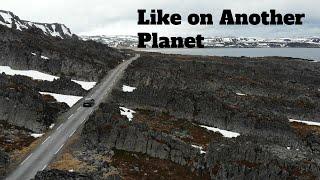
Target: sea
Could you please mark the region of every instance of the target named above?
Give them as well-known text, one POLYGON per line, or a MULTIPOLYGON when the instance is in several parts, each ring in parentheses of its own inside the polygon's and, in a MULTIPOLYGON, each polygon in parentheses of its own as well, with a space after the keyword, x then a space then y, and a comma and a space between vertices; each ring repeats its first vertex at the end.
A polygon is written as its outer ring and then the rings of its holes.
POLYGON ((243 56, 252 57, 263 57, 274 56, 287 57, 298 58, 315 61, 320 62, 320 48, 205 48, 201 49, 139 49, 143 51, 154 52, 159 52, 167 54, 174 54, 191 55, 214 56, 226 56, 239 57, 243 56))

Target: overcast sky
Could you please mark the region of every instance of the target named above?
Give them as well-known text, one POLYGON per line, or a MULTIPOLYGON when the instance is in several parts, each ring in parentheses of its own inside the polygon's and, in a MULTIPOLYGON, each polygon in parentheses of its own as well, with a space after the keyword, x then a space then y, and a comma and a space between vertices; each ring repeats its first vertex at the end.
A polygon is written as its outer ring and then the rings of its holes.
POLYGON ((197 34, 201 34, 205 36, 244 36, 267 37, 286 37, 309 36, 320 36, 320 0, 221 0, 217 1, 209 0, 113 0, 25 0, 1 0, 1 9, 11 11, 17 15, 22 19, 39 22, 58 22, 67 25, 74 34, 99 35, 135 35, 139 32, 157 32, 161 35, 174 36, 192 36, 197 34), (305 13, 304 25, 300 26, 224 26, 218 25, 221 15, 223 9, 230 9, 236 13, 260 13, 271 9, 275 9, 280 13, 305 13), (214 16, 214 26, 193 26, 189 25, 185 22, 181 25, 177 26, 172 25, 168 26, 138 26, 137 23, 138 16, 137 9, 145 9, 149 10, 152 9, 162 9, 166 12, 171 13, 180 13, 183 20, 186 20, 187 15, 191 13, 212 13, 214 16))

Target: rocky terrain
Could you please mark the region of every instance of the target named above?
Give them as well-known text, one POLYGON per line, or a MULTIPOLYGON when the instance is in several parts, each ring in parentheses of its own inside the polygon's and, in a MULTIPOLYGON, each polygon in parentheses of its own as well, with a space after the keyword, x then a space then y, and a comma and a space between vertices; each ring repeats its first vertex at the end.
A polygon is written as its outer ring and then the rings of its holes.
POLYGON ((6 170, 9 163, 9 157, 7 153, 0 149, 0 178, 3 178, 6 173, 6 170))
MULTIPOLYGON (((203 43, 206 48, 320 48, 320 37, 315 37, 303 38, 305 37, 297 38, 269 38, 247 37, 206 37, 203 43)), ((97 36, 81 36, 82 39, 87 40, 92 40, 106 44, 111 47, 126 48, 136 48, 138 43, 138 37, 136 36, 122 35, 124 36, 113 36, 99 35, 97 36)), ((147 48, 151 48, 152 44, 150 42, 147 48)))
MULTIPOLYGON (((142 56, 131 64, 109 98, 92 114, 79 133, 74 135, 65 147, 63 152, 54 160, 46 170, 39 172, 34 179, 169 179, 320 179, 320 128, 317 124, 320 120, 320 63, 297 59, 275 57, 257 58, 239 57, 241 58, 168 55, 141 52, 142 56), (314 123, 309 125, 298 120, 314 123)), ((45 133, 57 121, 57 117, 69 108, 67 104, 58 102, 52 97, 38 92, 47 92, 83 96, 89 92, 72 80, 98 81, 113 68, 129 56, 133 52, 117 50, 95 41, 110 42, 106 37, 85 37, 86 41, 82 41, 65 26, 60 24, 35 23, 22 20, 11 12, 0 11, 0 65, 22 70, 36 70, 60 77, 53 81, 41 81, 22 76, 10 76, 0 73, 0 179, 37 144, 37 138, 31 134, 45 133)), ((245 38, 206 38, 207 47, 319 47, 319 38, 268 40, 245 38)), ((117 46, 132 46, 134 38, 128 37, 129 41, 118 42, 117 46)))
POLYGON ((0 65, 4 65, 9 66, 14 69, 32 69, 58 76, 68 76, 78 80, 97 81, 111 69, 118 65, 125 56, 121 53, 106 46, 95 42, 89 41, 85 42, 77 39, 78 38, 66 39, 59 39, 41 34, 37 29, 33 29, 21 32, 19 31, 10 29, 2 26, 0 29, 0 44, 1 48, 0 65))
MULTIPOLYGON (((25 150, 37 139, 31 134, 41 134, 46 132, 56 121, 58 116, 69 108, 67 104, 58 102, 51 96, 39 94, 39 91, 44 90, 48 88, 57 86, 59 82, 64 80, 58 80, 51 85, 51 82, 45 82, 32 80, 31 78, 20 76, 8 76, 4 74, 0 74, 0 143, 0 177, 4 176, 7 172, 8 168, 15 163, 20 160, 19 158, 23 157, 25 150), (42 87, 45 83, 46 87, 42 87)), ((64 90, 68 90, 68 84, 60 84, 60 86, 64 86, 64 90)), ((80 88, 80 93, 85 93, 86 91, 80 88)), ((69 93, 72 89, 72 82, 70 86, 69 93)))
POLYGON ((89 176, 91 175, 82 174, 74 172, 63 171, 57 170, 49 170, 47 171, 39 172, 34 179, 37 180, 41 180, 45 179, 50 180, 54 180, 58 179, 65 180, 75 180, 73 179, 82 180, 94 180, 93 175, 89 176))
MULTIPOLYGON (((53 100, 51 100, 46 98, 41 95, 31 83, 28 83, 27 78, 21 77, 21 79, 18 77, 13 77, 4 75, 0 75, 0 100, 1 104, 0 113, 0 120, 4 121, 10 124, 28 129, 38 133, 43 132, 47 128, 54 122, 57 117, 59 112, 63 112, 67 109, 67 105, 63 104, 49 102, 53 100)), ((30 78, 28 82, 32 81, 30 78)))
POLYGON ((112 96, 90 117, 76 141, 50 166, 51 171, 38 173, 39 177, 50 177, 52 173, 57 173, 55 169, 60 169, 59 173, 65 177, 76 176, 80 174, 97 179, 119 178, 130 179, 211 179, 318 179, 320 175, 320 127, 291 121, 291 119, 320 122, 320 93, 319 64, 297 59, 272 57, 268 58, 250 58, 210 57, 167 55, 152 53, 144 53, 141 58, 135 61, 130 66, 116 89, 112 91, 112 96), (124 91, 123 85, 132 86, 132 92, 124 91), (131 112, 134 118, 123 116, 131 112), (230 136, 230 132, 238 135, 230 136), (79 174, 69 174, 75 171, 79 174), (130 109, 119 108, 125 107, 130 109))
MULTIPOLYGON (((32 25, 27 28, 15 28, 15 24, 31 23, 21 20, 10 12, 0 11, 0 38, 0 65, 4 65, 9 66, 14 69, 29 69, 36 70, 58 76, 67 76, 78 80, 97 81, 107 73, 111 69, 112 69, 126 58, 126 55, 118 50, 111 48, 106 45, 92 41, 82 41, 75 35, 65 38, 57 37, 47 33, 43 28, 36 25, 32 25), (10 17, 3 18, 5 13, 10 17)), ((61 29, 58 27, 66 27, 63 25, 54 25, 43 24, 48 30, 52 26, 56 26, 57 29, 61 29)))
POLYGON ((41 92, 54 93, 62 95, 82 97, 87 94, 89 88, 85 88, 82 84, 74 81, 93 81, 97 82, 124 59, 129 56, 122 52, 97 42, 80 40, 77 36, 72 34, 70 30, 64 25, 56 23, 38 23, 22 20, 11 12, 0 10, 0 65, 3 70, 5 66, 9 66, 8 71, 15 70, 36 70, 34 71, 28 71, 29 76, 37 71, 58 77, 52 81, 33 79, 29 77, 2 73, 0 77, 0 179, 20 162, 37 144, 40 137, 54 126, 58 119, 58 117, 69 109, 69 104, 59 102, 53 97, 41 92))
POLYGON ((88 90, 83 89, 80 84, 78 84, 74 82, 68 77, 62 76, 61 78, 53 80, 54 81, 37 80, 33 80, 32 78, 24 76, 17 75, 13 76, 7 76, 3 73, 2 77, 10 79, 13 82, 26 86, 28 88, 36 90, 34 91, 43 92, 50 92, 54 93, 70 95, 79 96, 85 96, 88 92, 88 90))
POLYGON ((7 174, 9 170, 11 165, 15 164, 18 159, 24 156, 23 152, 24 152, 26 147, 30 146, 30 145, 37 139, 31 136, 32 131, 27 129, 12 125, 2 120, 0 122, 0 179, 4 178, 6 174, 7 174))

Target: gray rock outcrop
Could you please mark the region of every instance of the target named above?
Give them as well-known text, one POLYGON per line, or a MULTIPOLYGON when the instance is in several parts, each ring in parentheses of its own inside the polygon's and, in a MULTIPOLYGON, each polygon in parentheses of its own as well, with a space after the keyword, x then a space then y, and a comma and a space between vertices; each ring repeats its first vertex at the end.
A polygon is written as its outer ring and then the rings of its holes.
POLYGON ((146 125, 139 123, 131 123, 125 118, 120 116, 119 106, 110 104, 101 104, 99 109, 94 116, 91 116, 82 133, 82 142, 85 147, 97 148, 103 146, 131 152, 136 152, 146 154, 150 156, 162 159, 166 159, 181 165, 187 165, 191 159, 197 159, 200 155, 199 151, 182 141, 168 134, 150 130, 146 125))
POLYGON ((267 138, 274 138, 280 141, 287 137, 284 141, 294 143, 298 141, 289 124, 288 117, 307 120, 320 121, 320 94, 318 90, 320 86, 319 71, 319 63, 311 63, 307 61, 274 57, 270 58, 248 58, 210 57, 162 55, 143 56, 128 68, 118 90, 113 92, 112 100, 131 107, 155 110, 166 112, 178 118, 193 120, 200 124, 203 124, 250 135, 258 135, 267 138), (120 88, 124 84, 138 88, 132 93, 123 93, 120 88))
POLYGON ((59 39, 44 35, 38 32, 38 29, 31 29, 24 31, 13 30, 9 28, 0 25, 0 65, 10 66, 11 68, 19 70, 36 70, 61 77, 62 76, 67 76, 77 80, 94 81, 99 81, 100 78, 106 75, 108 71, 118 65, 126 56, 118 50, 109 47, 99 43, 91 41, 83 41, 76 38, 66 39, 59 39))
POLYGON ((9 155, 0 149, 0 178, 4 178, 5 175, 7 170, 7 166, 9 165, 10 160, 9 155))
POLYGON ((288 148, 278 146, 273 143, 270 143, 262 139, 253 138, 251 137, 241 136, 241 137, 223 142, 215 142, 211 143, 206 157, 207 161, 207 167, 210 171, 212 179, 280 179, 278 178, 287 179, 312 179, 320 176, 320 161, 319 157, 315 157, 309 152, 302 149, 288 148))
POLYGON ((13 78, 9 76, 4 75, 0 75, 0 120, 5 121, 10 124, 11 124, 31 130, 38 133, 41 133, 49 127, 56 119, 59 113, 62 112, 68 108, 66 104, 54 103, 49 103, 45 101, 39 93, 39 92, 32 88, 19 83, 13 78))
POLYGON ((90 175, 78 173, 74 172, 64 171, 54 169, 52 170, 47 170, 38 172, 35 177, 34 180, 58 180, 56 179, 63 180, 93 180, 95 179, 93 175, 90 175))

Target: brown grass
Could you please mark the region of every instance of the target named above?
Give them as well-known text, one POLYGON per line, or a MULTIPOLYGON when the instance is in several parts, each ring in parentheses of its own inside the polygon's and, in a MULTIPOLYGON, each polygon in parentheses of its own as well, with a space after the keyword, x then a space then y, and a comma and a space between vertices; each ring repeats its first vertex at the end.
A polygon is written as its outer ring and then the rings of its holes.
POLYGON ((22 148, 15 151, 12 153, 14 154, 13 157, 14 160, 19 160, 20 158, 20 160, 25 157, 29 154, 31 153, 31 151, 35 149, 42 141, 40 138, 38 139, 37 139, 30 144, 30 145, 26 147, 22 147, 22 148))
POLYGON ((138 153, 132 153, 124 151, 116 150, 114 155, 112 164, 118 168, 121 172, 122 178, 127 180, 144 179, 161 179, 182 180, 201 179, 205 180, 206 179, 210 179, 209 174, 205 173, 199 175, 195 172, 191 172, 188 167, 181 166, 172 162, 168 160, 163 160, 156 158, 152 158, 146 155, 138 153), (134 167, 138 167, 139 171, 132 170, 134 167))
POLYGON ((6 152, 11 153, 13 152, 22 150, 22 149, 27 147, 31 145, 35 140, 33 137, 20 134, 17 134, 14 139, 13 138, 11 142, 6 141, 4 137, 0 138, 0 147, 4 149, 6 152))
POLYGON ((29 155, 42 141, 41 138, 39 138, 32 142, 29 146, 20 148, 21 149, 17 149, 11 153, 10 152, 10 157, 11 161, 9 169, 13 169, 29 155))
POLYGON ((211 173, 214 175, 217 175, 221 168, 222 167, 218 164, 214 165, 215 166, 211 169, 211 173))
POLYGON ((216 140, 222 138, 221 134, 205 130, 205 129, 187 120, 180 119, 176 119, 176 118, 165 113, 161 113, 154 115, 154 112, 150 112, 152 111, 138 109, 136 114, 135 115, 135 121, 137 122, 146 123, 150 129, 156 131, 174 135, 177 136, 176 134, 172 134, 176 131, 180 132, 183 131, 187 133, 187 136, 183 137, 177 137, 179 138, 185 142, 189 144, 193 144, 198 145, 204 147, 204 151, 205 150, 210 142, 214 139, 216 140))
MULTIPOLYGON (((67 142, 64 147, 61 151, 59 156, 56 157, 48 167, 50 169, 54 169, 65 170, 67 171, 72 170, 80 172, 84 172, 87 173, 96 171, 96 167, 89 165, 85 162, 78 159, 73 155, 73 153, 76 149, 75 150, 74 145, 76 145, 79 140, 80 136, 80 131, 82 130, 78 130, 67 142)), ((97 157, 99 158, 103 158, 102 155, 101 157, 97 157)))
POLYGON ((309 134, 312 133, 314 133, 320 135, 320 127, 318 126, 312 126, 297 122, 292 122, 291 125, 295 130, 295 131, 299 136, 304 137, 309 134))
POLYGON ((56 101, 54 97, 50 95, 42 95, 43 100, 47 102, 52 102, 56 101))
POLYGON ((240 160, 242 161, 237 161, 235 162, 236 164, 245 166, 252 169, 257 167, 258 166, 260 165, 257 163, 251 162, 244 160, 240 160))
POLYGON ((85 163, 81 161, 80 161, 74 157, 71 153, 63 153, 58 160, 50 164, 49 168, 53 169, 66 170, 66 171, 71 170, 71 169, 75 171, 79 171, 87 167, 88 169, 88 165, 85 163))

